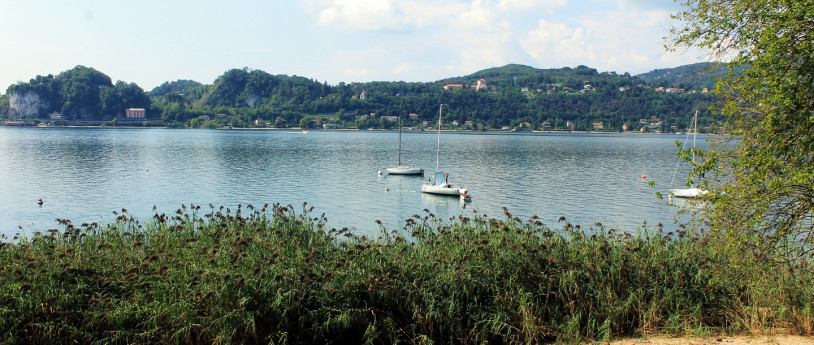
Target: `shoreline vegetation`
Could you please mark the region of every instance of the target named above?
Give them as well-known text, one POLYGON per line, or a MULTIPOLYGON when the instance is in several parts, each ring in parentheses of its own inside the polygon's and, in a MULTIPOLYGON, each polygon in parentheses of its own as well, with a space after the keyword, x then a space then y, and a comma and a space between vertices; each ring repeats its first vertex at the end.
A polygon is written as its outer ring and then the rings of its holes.
MULTIPOLYGON (((216 128, 157 126, 128 126, 122 125, 110 126, 98 125, 100 126, 90 125, 85 126, 79 125, 52 125, 44 126, 28 125, 24 126, 18 125, 11 125, 0 123, 0 127, 23 127, 46 128, 76 128, 99 129, 190 129, 227 130, 260 130, 283 131, 324 131, 328 132, 335 131, 339 132, 348 131, 397 131, 397 129, 366 128, 362 129, 356 128, 310 128, 292 127, 288 128, 266 127, 230 127, 216 128)), ((514 130, 492 129, 483 130, 461 129, 442 129, 442 132, 463 133, 533 133, 538 134, 542 133, 547 134, 601 134, 605 135, 610 134, 637 135, 659 135, 663 134, 672 135, 683 135, 687 133, 683 132, 668 132, 608 131, 552 130, 524 130, 520 131, 514 130)), ((420 132, 435 132, 435 130, 413 129, 407 131, 420 132)), ((715 135, 712 133, 698 135, 707 136, 715 135)))
POLYGON ((466 129, 550 130, 678 132, 689 127, 692 113, 699 109, 699 126, 702 132, 714 133, 720 129, 723 119, 707 111, 718 100, 711 91, 715 64, 701 63, 658 72, 664 74, 677 73, 668 80, 651 76, 632 76, 627 73, 604 72, 582 65, 571 68, 542 69, 514 64, 482 70, 469 75, 430 82, 377 82, 328 84, 304 77, 270 74, 261 70, 247 68, 227 70, 209 85, 189 80, 168 81, 146 92, 134 83, 116 80, 93 68, 80 65, 58 74, 38 75, 28 81, 9 86, 5 94, 0 94, 0 117, 8 121, 62 125, 157 126, 219 128, 223 127, 332 128, 395 128, 400 121, 406 126, 427 129, 435 123, 438 104, 449 104, 443 120, 445 126, 466 129), (676 79, 680 75, 693 77, 676 79))
POLYGON ((658 228, 627 234, 600 225, 581 227, 562 219, 553 229, 534 217, 523 221, 506 211, 503 219, 474 216, 441 220, 427 210, 406 220, 400 229, 382 229, 379 238, 367 238, 343 229, 326 229, 324 215, 314 218, 306 203, 300 211, 278 204, 234 209, 183 205, 175 214, 157 214, 146 222, 138 222, 123 209, 114 223, 73 225, 69 220, 59 220, 63 227, 0 245, 0 343, 95 343, 186 344, 235 343, 312 344, 338 343, 485 344, 573 343, 659 335, 709 337, 714 335, 763 334, 779 328, 798 335, 814 335, 814 273, 805 258, 786 264, 778 253, 760 257, 723 248, 723 242, 699 230, 665 233, 658 228))

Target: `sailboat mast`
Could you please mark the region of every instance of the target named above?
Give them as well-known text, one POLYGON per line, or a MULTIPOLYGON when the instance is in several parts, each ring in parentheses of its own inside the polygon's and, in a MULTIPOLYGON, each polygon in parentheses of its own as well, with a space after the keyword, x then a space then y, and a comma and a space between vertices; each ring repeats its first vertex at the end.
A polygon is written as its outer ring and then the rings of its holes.
POLYGON ((440 146, 441 123, 441 121, 442 109, 444 104, 441 104, 439 107, 438 131, 437 146, 436 169, 436 173, 438 172, 439 166, 440 146))
POLYGON ((698 110, 696 110, 694 118, 693 129, 694 127, 693 138, 693 147, 692 158, 692 162, 694 165, 695 152, 696 142, 697 128, 697 124, 698 110))
POLYGON ((399 142, 398 165, 399 167, 402 165, 401 162, 401 132, 402 128, 401 121, 401 116, 399 116, 399 142))

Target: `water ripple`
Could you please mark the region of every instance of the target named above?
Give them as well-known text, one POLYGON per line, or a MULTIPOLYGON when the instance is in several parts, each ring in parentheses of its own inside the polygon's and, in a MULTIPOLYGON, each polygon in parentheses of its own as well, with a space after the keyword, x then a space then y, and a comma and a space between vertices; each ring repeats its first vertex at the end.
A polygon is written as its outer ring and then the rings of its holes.
MULTIPOLYGON (((466 205, 457 199, 420 194, 421 177, 379 176, 376 171, 397 164, 397 132, 388 131, 311 131, 308 135, 284 131, 137 129, 0 128, 0 234, 10 237, 22 229, 26 232, 57 227, 56 218, 68 218, 76 223, 114 220, 112 211, 127 208, 136 218, 149 219, 154 205, 160 213, 173 213, 182 203, 233 207, 277 202, 298 206, 305 202, 316 207, 315 216, 325 213, 330 227, 354 227, 359 231, 373 234, 379 231, 375 221, 380 219, 389 229, 402 227, 405 219, 426 209, 445 220, 460 215, 472 216, 472 212, 503 218, 502 206, 523 219, 538 214, 547 225, 558 226, 557 219, 565 215, 571 223, 601 223, 634 232, 643 222, 671 224, 676 210, 654 196, 657 190, 647 186, 641 175, 657 181, 664 191, 676 166, 674 136, 658 135, 510 134, 446 133, 442 136, 441 169, 449 172, 451 180, 469 188, 474 198, 466 205), (41 197, 46 202, 40 207, 35 202, 41 197)), ((436 167, 436 134, 432 132, 408 132, 403 135, 402 163, 424 167, 430 177, 436 167)))

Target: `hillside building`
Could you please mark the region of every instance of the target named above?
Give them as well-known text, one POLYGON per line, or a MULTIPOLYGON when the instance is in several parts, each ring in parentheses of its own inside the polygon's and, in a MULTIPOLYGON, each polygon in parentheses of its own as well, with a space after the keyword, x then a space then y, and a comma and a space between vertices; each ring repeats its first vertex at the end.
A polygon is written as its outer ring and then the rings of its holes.
POLYGON ((129 108, 125 109, 125 118, 130 119, 145 119, 146 117, 146 110, 143 108, 129 108))
POLYGON ((476 85, 476 90, 478 91, 481 89, 486 89, 488 85, 487 84, 485 79, 481 78, 482 79, 477 80, 476 85))

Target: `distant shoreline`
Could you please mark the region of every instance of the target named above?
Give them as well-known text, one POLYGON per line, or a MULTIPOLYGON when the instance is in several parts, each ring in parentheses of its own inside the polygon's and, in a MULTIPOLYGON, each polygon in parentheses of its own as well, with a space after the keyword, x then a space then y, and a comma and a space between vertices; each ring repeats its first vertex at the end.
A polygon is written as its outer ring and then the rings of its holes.
MULTIPOLYGON (((300 131, 307 130, 299 127, 283 128, 268 127, 222 128, 201 128, 158 126, 93 126, 89 125, 85 126, 75 125, 57 125, 41 126, 10 124, 1 123, 0 127, 16 127, 39 128, 76 128, 99 129, 109 128, 116 129, 200 129, 223 130, 267 130, 300 131)), ((624 134, 660 135, 663 134, 680 135, 687 134, 682 132, 677 132, 673 133, 628 131, 621 132, 603 131, 563 131, 549 130, 545 131, 541 130, 517 131, 505 130, 487 130, 481 131, 477 130, 455 129, 446 129, 441 132, 483 133, 495 133, 518 134, 528 133, 543 134, 624 134)), ((309 128, 308 131, 396 131, 396 129, 367 129, 345 128, 333 128, 329 129, 317 128, 309 128)), ((417 130, 409 130, 406 132, 433 132, 438 130, 428 130, 421 129, 417 130)), ((700 135, 709 135, 700 133, 700 135)))

